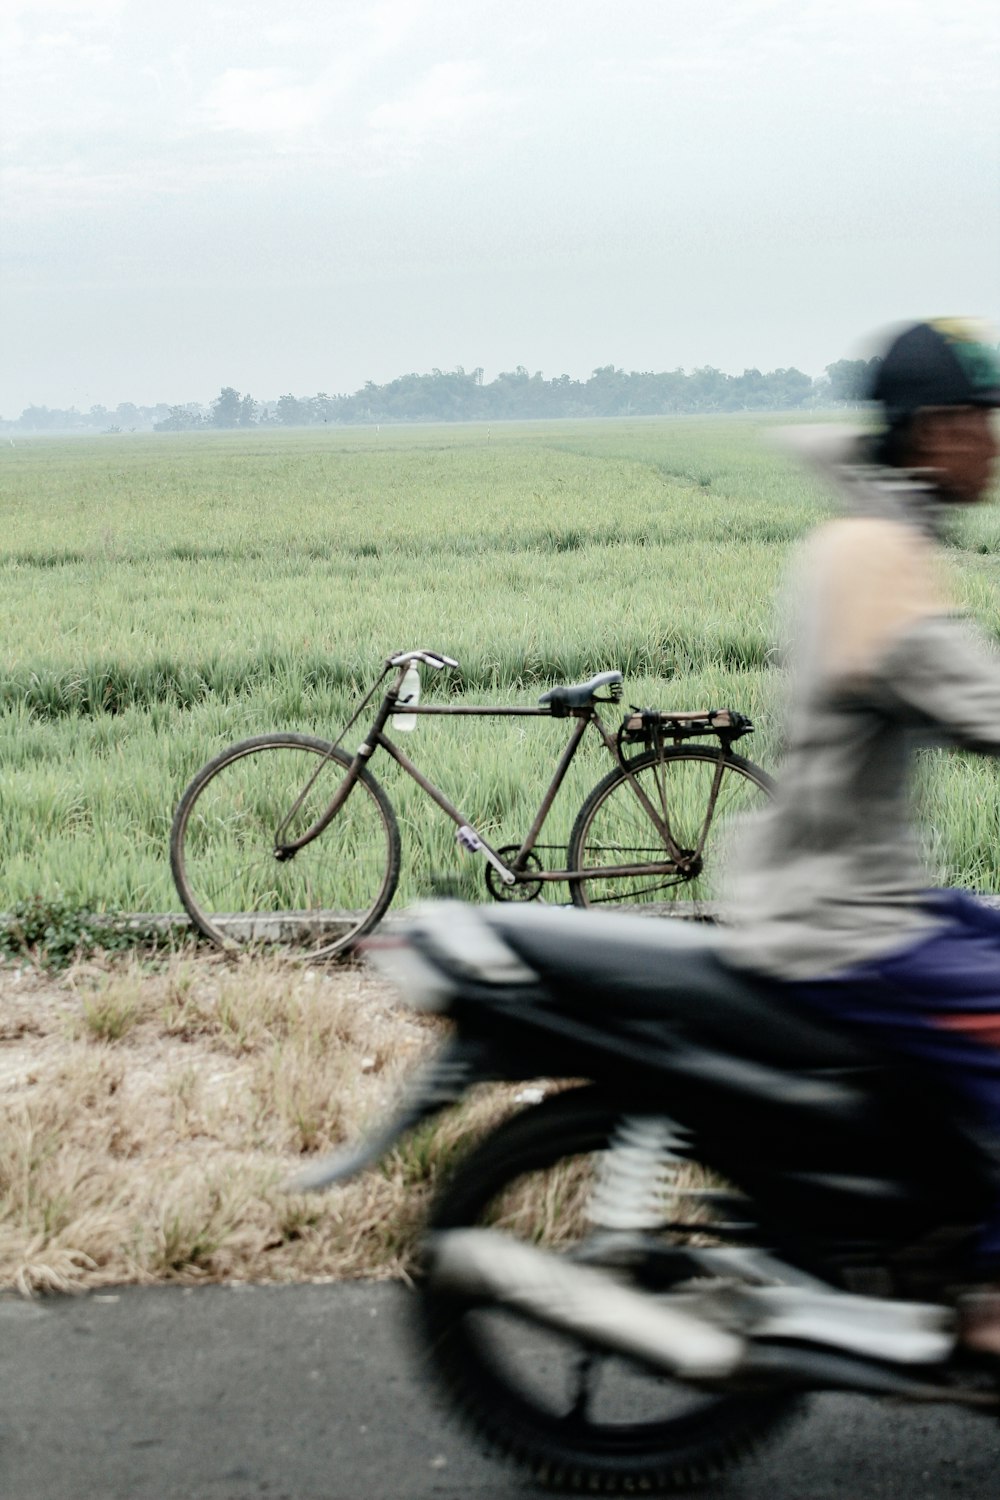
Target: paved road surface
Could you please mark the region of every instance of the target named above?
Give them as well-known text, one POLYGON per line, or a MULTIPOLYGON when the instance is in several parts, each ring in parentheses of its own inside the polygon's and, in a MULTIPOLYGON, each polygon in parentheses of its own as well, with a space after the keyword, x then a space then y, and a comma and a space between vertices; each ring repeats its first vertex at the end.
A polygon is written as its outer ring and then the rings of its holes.
MULTIPOLYGON (((333 1286, 132 1290, 31 1304, 0 1299, 0 1497, 4 1500, 404 1500, 511 1500, 539 1494, 516 1473, 486 1456, 448 1420, 425 1387, 405 1326, 406 1293, 397 1287, 353 1284, 333 1286)), ((810 1414, 760 1456, 705 1493, 731 1500, 996 1500, 1000 1495, 1000 1426, 953 1411, 905 1409, 831 1396, 816 1401, 810 1414)))

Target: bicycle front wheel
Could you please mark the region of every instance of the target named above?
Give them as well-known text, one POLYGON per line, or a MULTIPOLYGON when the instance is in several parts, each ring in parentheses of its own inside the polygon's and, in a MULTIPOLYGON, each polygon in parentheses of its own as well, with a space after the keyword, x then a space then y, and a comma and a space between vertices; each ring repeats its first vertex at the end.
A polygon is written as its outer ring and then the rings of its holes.
POLYGON ((202 768, 186 790, 175 813, 170 840, 171 867, 178 893, 195 926, 218 946, 275 944, 317 959, 346 951, 378 922, 392 899, 400 870, 400 838, 393 810, 380 785, 363 770, 330 825, 288 859, 278 859, 276 845, 289 845, 317 824, 341 785, 352 757, 319 738, 289 733, 254 737, 231 746, 202 768))
POLYGON ((720 759, 719 750, 697 745, 683 745, 647 752, 629 763, 628 773, 616 767, 592 791, 581 808, 569 839, 567 869, 589 873, 569 882, 575 906, 634 905, 651 914, 715 919, 725 870, 737 821, 769 802, 774 784, 765 772, 742 757, 729 754, 720 759), (635 787, 641 790, 681 857, 678 862, 635 787))

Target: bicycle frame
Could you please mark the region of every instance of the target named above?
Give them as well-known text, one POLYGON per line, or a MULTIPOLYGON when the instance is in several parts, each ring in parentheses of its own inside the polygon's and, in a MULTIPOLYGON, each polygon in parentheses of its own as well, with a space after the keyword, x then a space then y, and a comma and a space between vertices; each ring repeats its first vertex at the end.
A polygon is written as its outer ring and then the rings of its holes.
MULTIPOLYGON (((621 754, 618 740, 602 721, 596 702, 579 709, 566 709, 562 715, 577 720, 529 829, 509 866, 450 800, 383 731, 397 708, 398 695, 408 662, 399 667, 393 686, 385 693, 372 724, 328 807, 314 824, 295 841, 285 844, 279 839, 326 763, 321 762, 276 832, 275 857, 285 861, 322 834, 343 805, 360 774, 377 749, 383 749, 456 825, 459 836, 465 832, 467 848, 482 852, 506 886, 522 882, 566 882, 643 875, 684 875, 700 858, 708 828, 711 823, 728 747, 720 742, 717 765, 704 821, 695 850, 681 853, 670 832, 665 794, 661 789, 662 811, 658 811, 629 769, 629 763, 621 754), (592 724, 617 765, 622 768, 633 791, 662 840, 669 858, 661 862, 602 866, 597 869, 527 869, 527 863, 587 728, 592 724)), ((548 706, 406 704, 405 713, 421 716, 484 717, 556 717, 548 706)))

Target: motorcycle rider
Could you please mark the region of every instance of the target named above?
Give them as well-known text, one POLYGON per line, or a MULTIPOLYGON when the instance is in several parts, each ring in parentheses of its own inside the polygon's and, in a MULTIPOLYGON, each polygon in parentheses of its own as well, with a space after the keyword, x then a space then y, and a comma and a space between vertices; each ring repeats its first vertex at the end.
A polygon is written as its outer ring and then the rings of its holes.
MULTIPOLYGON (((753 822, 731 876, 732 924, 726 940, 730 960, 783 982, 796 998, 854 1025, 876 1028, 881 1043, 930 1065, 969 1106, 1000 1155, 1000 914, 960 891, 931 891, 918 852, 909 799, 914 743, 922 736, 990 754, 1000 754, 1000 659, 956 612, 940 535, 950 514, 985 497, 999 451, 992 409, 1000 406, 1000 359, 975 326, 958 319, 916 323, 893 340, 879 366, 871 394, 881 407, 882 427, 875 435, 844 434, 843 427, 789 429, 789 446, 831 483, 849 513, 814 532, 798 562, 791 598, 791 672, 784 755, 774 803, 753 822)), ((968 1345, 1000 1356, 1000 1288, 966 1302, 962 1332, 968 1345)), ((980 1241, 977 1274, 985 1282, 1000 1278, 1000 1202, 980 1241)))

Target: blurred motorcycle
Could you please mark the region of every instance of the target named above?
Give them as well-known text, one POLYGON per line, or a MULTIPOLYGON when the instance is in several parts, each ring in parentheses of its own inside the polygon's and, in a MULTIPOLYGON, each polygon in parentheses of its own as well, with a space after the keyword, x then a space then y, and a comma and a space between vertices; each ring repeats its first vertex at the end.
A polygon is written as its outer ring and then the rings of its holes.
POLYGON ((466 1154, 431 1204, 417 1285, 418 1326, 425 1356, 451 1402, 479 1435, 553 1489, 607 1493, 680 1490, 716 1476, 789 1418, 808 1391, 842 1391, 920 1402, 948 1402, 1000 1416, 997 1370, 956 1343, 954 1301, 971 1279, 974 1235, 996 1193, 997 1162, 939 1085, 781 1000, 767 983, 726 967, 712 931, 686 922, 525 907, 478 908, 444 903, 417 910, 401 933, 373 940, 368 951, 412 1005, 439 1012, 452 1023, 449 1040, 411 1085, 398 1110, 356 1153, 317 1164, 292 1185, 301 1190, 325 1188, 375 1163, 401 1138, 484 1082, 544 1080, 534 1102, 488 1133, 466 1154))

